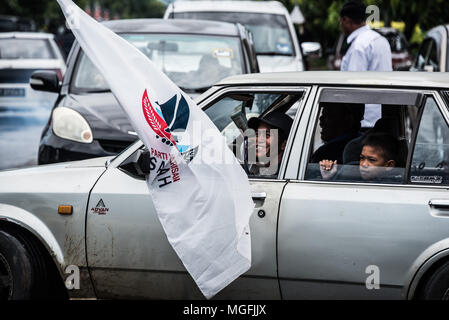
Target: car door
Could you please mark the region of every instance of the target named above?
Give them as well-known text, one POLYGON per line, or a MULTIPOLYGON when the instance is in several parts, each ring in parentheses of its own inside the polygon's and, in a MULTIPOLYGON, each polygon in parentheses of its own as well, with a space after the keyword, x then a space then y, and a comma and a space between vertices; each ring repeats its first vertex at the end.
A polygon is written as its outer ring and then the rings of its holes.
MULTIPOLYGON (((428 257, 436 253, 434 246, 449 237, 448 202, 448 166, 449 138, 447 110, 436 92, 384 89, 322 88, 318 102, 308 111, 310 117, 304 142, 294 147, 303 150, 298 176, 294 178, 294 169, 286 178, 291 178, 285 187, 280 206, 278 234, 278 259, 280 284, 283 298, 290 299, 366 299, 397 299, 406 297, 410 279, 418 268, 418 257, 428 257), (357 103, 382 103, 382 122, 393 124, 387 130, 398 135, 397 139, 407 149, 400 154, 405 159, 404 165, 395 167, 390 180, 379 179, 375 182, 349 178, 345 180, 324 180, 318 163, 310 163, 309 159, 320 146, 316 134, 323 130, 318 121, 323 104, 337 101, 350 105, 357 103)), ((340 165, 341 171, 352 164, 340 165)), ((352 168, 360 170, 357 162, 352 168)), ((329 147, 331 140, 323 143, 329 147)), ((439 251, 445 247, 440 244, 439 251)))
POLYGON ((421 45, 415 61, 414 66, 410 69, 413 71, 427 71, 429 72, 446 71, 447 66, 446 65, 447 45, 447 31, 445 27, 437 27, 429 32, 421 45))
MULTIPOLYGON (((134 149, 127 158, 114 161, 92 190, 88 206, 86 238, 88 257, 88 263, 97 294, 103 298, 121 297, 142 298, 169 298, 173 299, 202 298, 201 294, 168 242, 153 205, 145 180, 130 168, 129 164, 137 160, 138 147, 134 149)), ((256 207, 250 221, 252 248, 252 266, 250 270, 219 293, 217 299, 225 298, 242 299, 250 298, 265 299, 280 299, 280 291, 277 276, 276 245, 276 232, 279 201, 286 181, 275 178, 252 177, 251 186, 256 207)), ((250 88, 233 88, 221 91, 215 94, 200 105, 214 122, 227 139, 234 140, 236 127, 231 118, 237 108, 242 108, 242 102, 248 102, 248 97, 254 97, 252 107, 243 109, 248 117, 258 116, 280 97, 282 93, 250 88)), ((305 88, 288 88, 297 97, 296 110, 300 110, 307 91, 305 88)))

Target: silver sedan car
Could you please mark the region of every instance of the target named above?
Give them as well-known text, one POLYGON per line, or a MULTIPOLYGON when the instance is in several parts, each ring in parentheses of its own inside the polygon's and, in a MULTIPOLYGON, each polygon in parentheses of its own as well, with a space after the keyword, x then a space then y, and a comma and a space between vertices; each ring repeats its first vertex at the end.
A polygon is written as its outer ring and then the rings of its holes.
MULTIPOLYGON (((449 294, 449 85, 444 74, 309 72, 241 75, 223 80, 199 97, 197 101, 223 134, 232 148, 238 150, 239 123, 233 121, 236 114, 263 119, 273 112, 285 113, 293 119, 277 173, 268 175, 248 173, 256 206, 250 221, 252 236, 252 268, 218 294, 215 299, 448 299, 449 294), (361 127, 366 105, 377 106, 380 112, 373 127, 361 127), (324 173, 319 163, 331 159, 338 169, 333 178, 324 173), (378 164, 370 174, 365 162, 383 161, 389 165, 378 164)), ((145 147, 138 141, 117 156, 0 172, 0 297, 5 298, 66 297, 199 299, 203 297, 170 245, 156 214, 140 165, 145 147)))

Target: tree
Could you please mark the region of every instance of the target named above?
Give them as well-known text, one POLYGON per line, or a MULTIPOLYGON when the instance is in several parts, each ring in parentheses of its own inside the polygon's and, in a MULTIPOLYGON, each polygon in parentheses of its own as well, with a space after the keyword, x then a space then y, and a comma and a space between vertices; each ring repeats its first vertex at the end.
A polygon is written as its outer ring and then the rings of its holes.
MULTIPOLYGON (((64 18, 62 13, 56 0, 2 0, 2 14, 9 15, 13 15, 33 19, 40 30, 55 32, 54 26, 64 24, 64 18)), ((100 4, 102 8, 110 11, 111 16, 117 14, 122 18, 153 18, 162 17, 165 10, 165 5, 157 0, 75 0, 74 2, 83 9, 88 5, 92 5, 96 3, 100 4)))
MULTIPOLYGON (((380 13, 380 20, 385 22, 385 26, 389 26, 391 21, 403 21, 405 25, 404 35, 410 40, 418 24, 423 30, 427 30, 437 25, 449 22, 449 7, 446 0, 415 0, 411 1, 389 0, 364 0, 364 5, 375 5, 379 7, 380 13)), ((339 16, 339 11, 345 0, 280 0, 290 12, 297 3, 305 16, 306 22, 305 28, 308 35, 306 36, 314 41, 319 41, 325 48, 333 45, 340 32, 338 20, 339 16)))

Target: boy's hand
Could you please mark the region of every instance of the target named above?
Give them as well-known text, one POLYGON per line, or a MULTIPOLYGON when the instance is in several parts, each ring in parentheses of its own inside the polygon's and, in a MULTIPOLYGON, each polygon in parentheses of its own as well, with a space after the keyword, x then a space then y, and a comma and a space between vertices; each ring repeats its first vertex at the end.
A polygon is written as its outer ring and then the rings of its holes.
POLYGON ((337 172, 338 167, 337 162, 337 160, 334 161, 330 160, 323 160, 319 162, 320 166, 320 170, 322 177, 324 180, 328 180, 332 178, 337 172))

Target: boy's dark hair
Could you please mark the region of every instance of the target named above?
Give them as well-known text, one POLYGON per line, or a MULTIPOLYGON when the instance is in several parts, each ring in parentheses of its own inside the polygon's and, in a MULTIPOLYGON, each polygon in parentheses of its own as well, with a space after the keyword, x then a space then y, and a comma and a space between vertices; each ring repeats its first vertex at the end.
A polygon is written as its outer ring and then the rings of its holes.
POLYGON ((397 166, 403 167, 403 164, 400 158, 401 145, 399 140, 393 136, 389 134, 381 132, 371 133, 366 136, 362 141, 362 146, 370 146, 374 148, 380 149, 385 160, 394 160, 397 166))

